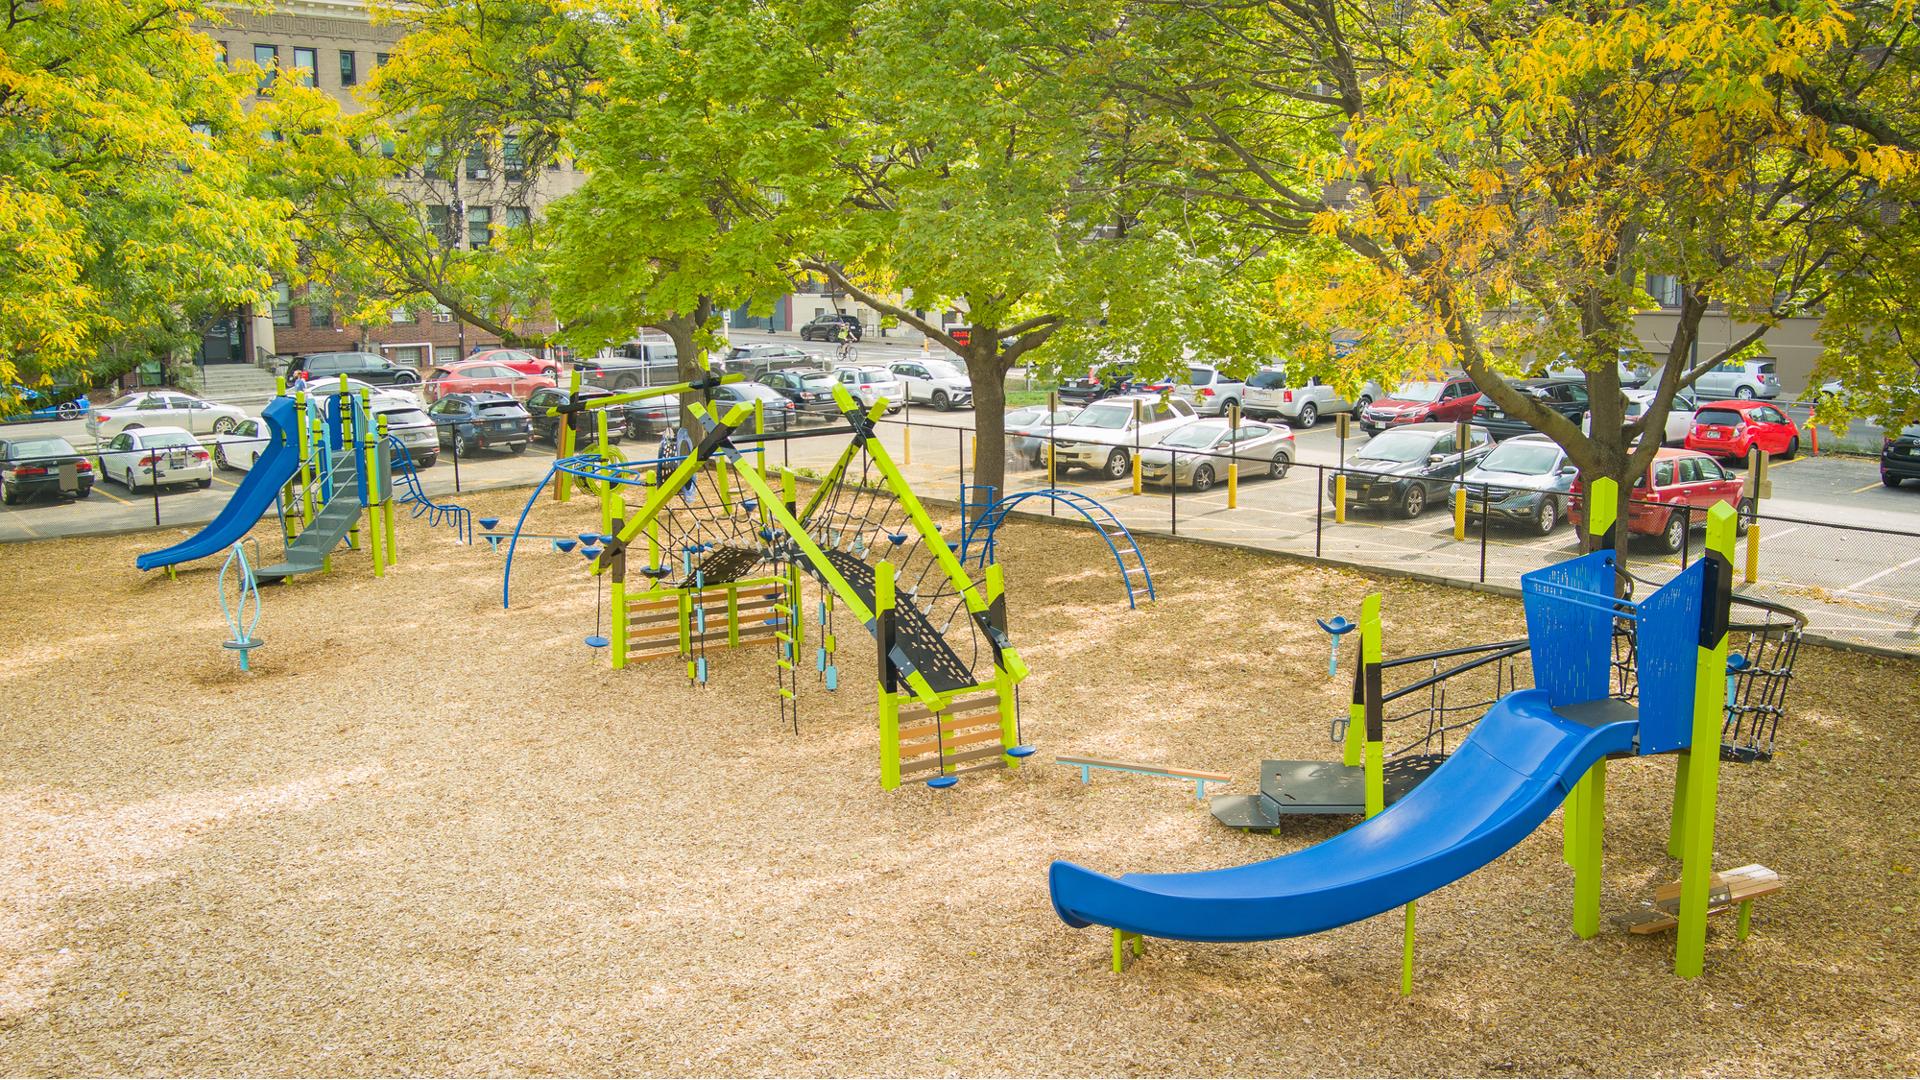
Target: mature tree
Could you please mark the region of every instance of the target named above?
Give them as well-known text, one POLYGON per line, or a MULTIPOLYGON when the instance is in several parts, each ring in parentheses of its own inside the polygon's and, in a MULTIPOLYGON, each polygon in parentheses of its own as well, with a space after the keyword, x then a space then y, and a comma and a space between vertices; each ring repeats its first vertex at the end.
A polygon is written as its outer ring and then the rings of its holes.
MULTIPOLYGON (((109 344, 137 340, 162 352, 190 338, 197 317, 264 297, 274 267, 290 263, 293 250, 286 203, 258 187, 262 131, 243 106, 254 88, 246 75, 229 71, 212 42, 191 23, 221 20, 216 5, 195 0, 13 0, 0 27, 0 384, 47 378, 79 378, 109 344)), ((150 357, 123 352, 126 364, 150 357)))
MULTIPOLYGON (((1908 13, 1891 7, 1680 0, 1660 5, 1463 3, 1288 0, 1258 6, 1204 0, 1139 0, 1116 9, 1110 78, 1180 135, 1196 166, 1180 179, 1180 194, 1250 229, 1325 258, 1314 301, 1287 309, 1302 330, 1360 329, 1364 343, 1343 361, 1348 380, 1462 366, 1502 409, 1551 435, 1588 476, 1618 478, 1624 499, 1657 447, 1673 395, 1716 364, 1756 345, 1779 320, 1833 303, 1873 276, 1894 191, 1910 202, 1916 166, 1910 134, 1914 72, 1908 13), (1677 332, 1655 356, 1654 403, 1639 420, 1625 420, 1616 359, 1637 346, 1633 314, 1648 307, 1652 274, 1674 281, 1680 300, 1677 332), (1517 389, 1506 378, 1564 356, 1587 371, 1592 399, 1592 435, 1517 389), (1757 328, 1721 351, 1698 350, 1700 318, 1715 307, 1757 328)), ((1282 293, 1297 300, 1307 282, 1297 271, 1282 280, 1282 293)))

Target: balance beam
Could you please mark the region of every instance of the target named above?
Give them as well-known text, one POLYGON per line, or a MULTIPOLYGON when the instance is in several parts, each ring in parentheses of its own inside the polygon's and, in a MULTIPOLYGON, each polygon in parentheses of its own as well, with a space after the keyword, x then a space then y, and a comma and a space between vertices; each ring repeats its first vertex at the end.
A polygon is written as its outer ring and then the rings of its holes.
POLYGON ((1089 783, 1092 770, 1098 769, 1175 779, 1195 781, 1196 800, 1206 799, 1206 785, 1210 783, 1230 783, 1232 778, 1226 774, 1178 768, 1148 763, 1118 761, 1080 756, 1063 755, 1055 757, 1055 764, 1081 769, 1081 783, 1089 783))

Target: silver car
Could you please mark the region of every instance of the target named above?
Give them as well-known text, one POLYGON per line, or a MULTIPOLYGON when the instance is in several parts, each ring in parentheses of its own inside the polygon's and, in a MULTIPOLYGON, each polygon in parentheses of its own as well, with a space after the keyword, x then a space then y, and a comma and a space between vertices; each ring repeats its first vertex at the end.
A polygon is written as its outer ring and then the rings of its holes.
POLYGON ((1526 525, 1539 535, 1551 534, 1563 518, 1578 468, 1569 462, 1564 451, 1545 434, 1528 434, 1500 442, 1488 456, 1467 473, 1455 489, 1465 488, 1467 517, 1474 520, 1484 515, 1492 521, 1526 525))
POLYGON ((1333 386, 1316 377, 1290 379, 1284 368, 1267 368, 1248 378, 1242 406, 1243 415, 1256 419, 1280 418, 1297 427, 1312 428, 1320 418, 1343 412, 1351 412, 1357 415, 1384 394, 1376 383, 1369 381, 1362 386, 1357 399, 1348 400, 1333 386))
POLYGON ((1236 429, 1226 419, 1201 419, 1174 431, 1153 447, 1141 452, 1142 481, 1161 486, 1170 482, 1204 492, 1227 474, 1229 462, 1238 462, 1243 474, 1259 473, 1276 479, 1284 477, 1295 457, 1294 434, 1286 425, 1242 422, 1236 429))
POLYGON ((1046 406, 1027 406, 1008 411, 1004 419, 1007 455, 1011 462, 1039 468, 1045 466, 1049 437, 1054 427, 1065 424, 1081 410, 1072 406, 1055 410, 1050 415, 1046 406))
POLYGON ((1700 375, 1694 385, 1695 392, 1703 400, 1735 398, 1742 399, 1772 399, 1782 392, 1773 360, 1736 360, 1720 364, 1700 375))

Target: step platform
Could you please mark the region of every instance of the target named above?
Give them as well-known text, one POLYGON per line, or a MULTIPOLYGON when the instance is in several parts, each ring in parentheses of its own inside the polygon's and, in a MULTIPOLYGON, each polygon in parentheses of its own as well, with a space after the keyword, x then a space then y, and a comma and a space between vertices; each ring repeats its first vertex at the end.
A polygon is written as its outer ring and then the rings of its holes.
MULTIPOLYGON (((1275 829, 1289 817, 1319 815, 1359 815, 1365 813, 1365 779, 1363 766, 1347 766, 1335 761, 1264 760, 1261 767, 1261 791, 1254 795, 1217 795, 1209 801, 1211 812, 1225 826, 1244 829, 1275 829)), ((1419 784, 1445 759, 1444 755, 1409 755, 1386 761, 1383 770, 1385 804, 1391 805, 1419 784)))

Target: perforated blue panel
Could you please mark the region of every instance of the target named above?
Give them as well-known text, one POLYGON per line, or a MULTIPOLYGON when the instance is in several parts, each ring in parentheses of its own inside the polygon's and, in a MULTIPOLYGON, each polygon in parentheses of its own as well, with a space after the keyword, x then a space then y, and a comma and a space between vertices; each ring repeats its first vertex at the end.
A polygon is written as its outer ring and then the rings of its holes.
POLYGON ((1708 562, 1699 560, 1640 602, 1636 620, 1639 708, 1641 723, 1639 752, 1644 755, 1684 749, 1690 745, 1701 619, 1708 562))
POLYGON ((1536 687, 1546 690, 1554 707, 1604 699, 1609 695, 1612 626, 1614 619, 1608 600, 1614 594, 1615 558, 1613 551, 1603 550, 1526 573, 1521 581, 1536 687))

